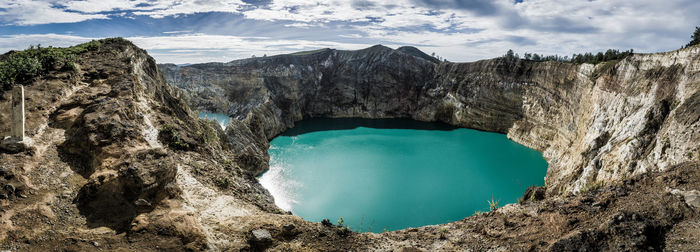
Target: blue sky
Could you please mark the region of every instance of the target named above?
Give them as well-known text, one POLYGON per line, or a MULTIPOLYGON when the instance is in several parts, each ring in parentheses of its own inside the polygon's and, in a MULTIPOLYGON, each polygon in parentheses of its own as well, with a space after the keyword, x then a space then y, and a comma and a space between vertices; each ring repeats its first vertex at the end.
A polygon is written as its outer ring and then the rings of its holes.
POLYGON ((434 53, 451 61, 471 61, 499 56, 511 48, 520 53, 527 52, 567 55, 610 48, 633 49, 637 52, 656 52, 677 49, 689 41, 694 27, 700 25, 700 1, 694 0, 470 0, 349 0, 345 1, 275 0, 0 0, 0 53, 39 44, 44 45, 65 46, 105 37, 125 37, 146 50, 160 63, 194 63, 216 61, 223 62, 255 55, 270 55, 322 48, 358 49, 377 44, 383 44, 394 48, 404 45, 415 46, 428 53, 434 53))

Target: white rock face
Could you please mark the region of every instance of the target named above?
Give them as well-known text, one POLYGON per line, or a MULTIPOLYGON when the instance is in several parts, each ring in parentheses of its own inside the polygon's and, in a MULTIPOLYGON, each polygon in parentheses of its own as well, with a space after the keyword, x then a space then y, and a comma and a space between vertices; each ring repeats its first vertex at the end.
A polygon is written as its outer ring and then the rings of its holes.
POLYGON ((677 189, 673 189, 672 191, 671 189, 671 194, 675 195, 682 198, 688 205, 700 210, 700 191, 694 190, 688 191, 684 191, 677 189))
POLYGON ((699 160, 700 124, 697 119, 700 112, 698 91, 700 87, 700 48, 696 47, 667 53, 634 55, 613 65, 599 64, 591 72, 592 65, 583 64, 578 71, 575 92, 580 94, 575 100, 579 105, 560 110, 570 114, 547 114, 546 110, 563 104, 551 104, 547 107, 533 105, 529 102, 522 104, 526 117, 509 130, 509 136, 517 141, 542 150, 549 161, 550 167, 546 181, 549 186, 562 186, 568 191, 577 192, 596 184, 612 183, 636 174, 666 169, 670 166, 693 160, 699 160), (561 126, 551 129, 552 125, 543 123, 530 130, 523 132, 519 131, 519 123, 542 119, 554 121, 555 125, 571 119, 575 130, 561 126), (546 136, 552 130, 557 130, 556 137, 546 136), (542 140, 547 144, 541 145, 531 142, 542 140), (596 72, 601 73, 597 79, 592 78, 596 72))

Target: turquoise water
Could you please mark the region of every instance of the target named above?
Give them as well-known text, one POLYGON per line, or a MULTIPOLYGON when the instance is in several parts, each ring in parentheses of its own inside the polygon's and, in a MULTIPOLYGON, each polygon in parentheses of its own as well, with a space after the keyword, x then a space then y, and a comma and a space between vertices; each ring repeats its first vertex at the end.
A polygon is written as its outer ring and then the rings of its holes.
POLYGON ((325 218, 335 223, 340 218, 355 231, 368 231, 377 232, 451 222, 473 215, 477 211, 489 211, 488 200, 497 199, 500 205, 517 202, 528 186, 543 185, 547 164, 540 153, 508 140, 505 135, 466 129, 456 129, 440 124, 423 123, 409 120, 321 119, 312 119, 299 122, 296 127, 273 139, 269 150, 270 158, 270 170, 260 177, 260 181, 273 195, 278 206, 310 221, 320 221, 325 218))
POLYGON ((221 126, 223 130, 225 127, 231 119, 230 117, 224 114, 216 113, 204 112, 200 112, 199 114, 199 118, 206 119, 212 119, 216 120, 221 126))

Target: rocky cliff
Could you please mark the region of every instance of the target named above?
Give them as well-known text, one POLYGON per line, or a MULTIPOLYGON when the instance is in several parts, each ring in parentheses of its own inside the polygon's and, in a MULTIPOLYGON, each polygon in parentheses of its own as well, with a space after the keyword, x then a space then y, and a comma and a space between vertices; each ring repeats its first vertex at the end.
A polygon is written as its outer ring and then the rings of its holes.
MULTIPOLYGON (((180 97, 180 92, 166 83, 154 61, 145 51, 122 39, 98 40, 99 46, 77 55, 74 69, 52 68, 45 74, 25 83, 27 137, 33 138, 35 145, 22 153, 0 153, 0 249, 46 251, 60 248, 70 250, 118 249, 151 250, 158 248, 166 250, 198 250, 214 247, 209 245, 206 222, 211 219, 204 213, 213 204, 218 204, 219 209, 234 206, 237 211, 278 211, 267 193, 250 173, 243 171, 232 159, 231 142, 217 124, 198 119, 180 97)), ((10 93, 3 90, 0 97, 0 135, 9 135, 10 93)))
MULTIPOLYGON (((698 250, 700 227, 700 165, 697 152, 699 105, 699 47, 661 54, 639 55, 594 66, 497 59, 461 64, 440 62, 409 46, 395 50, 380 46, 358 51, 320 50, 295 54, 179 67, 170 64, 157 67, 153 58, 126 40, 106 39, 78 54, 73 68, 56 67, 23 83, 26 91, 27 135, 35 141, 33 147, 20 153, 0 151, 0 250, 37 251, 63 250, 212 251, 237 250, 321 251, 548 250, 698 250), (550 164, 546 188, 529 188, 521 202, 451 223, 377 234, 352 232, 328 223, 311 223, 274 207, 271 196, 253 177, 266 169, 268 140, 306 117, 404 117, 504 133, 520 143, 543 151, 550 164), (227 113, 235 118, 224 131, 214 122, 197 119, 191 108, 227 113), (185 91, 169 87, 167 80, 185 91)), ((0 135, 9 135, 10 92, 0 91, 0 135)))
MULTIPOLYGON (((700 159, 700 123, 698 116, 700 112, 700 48, 696 47, 660 54, 636 54, 619 61, 604 62, 598 65, 499 59, 486 60, 469 63, 442 63, 413 48, 405 47, 395 50, 378 45, 363 50, 345 51, 326 49, 295 54, 187 66, 161 65, 166 81, 190 93, 189 102, 195 109, 225 113, 247 124, 258 137, 269 140, 302 119, 312 117, 352 117, 375 118, 401 117, 424 121, 438 121, 461 127, 504 133, 517 142, 543 152, 550 165, 546 181, 548 193, 578 192, 592 186, 613 183, 633 175, 653 171, 663 171, 669 166, 700 159)), ((257 166, 254 171, 258 173, 266 169, 264 155, 257 166)))

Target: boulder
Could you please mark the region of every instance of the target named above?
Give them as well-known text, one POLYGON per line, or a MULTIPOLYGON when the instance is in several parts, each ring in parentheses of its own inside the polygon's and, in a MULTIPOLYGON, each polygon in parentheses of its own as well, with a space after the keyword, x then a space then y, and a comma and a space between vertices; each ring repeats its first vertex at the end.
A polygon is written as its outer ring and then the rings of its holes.
POLYGON ((7 137, 1 141, 0 142, 0 150, 10 153, 18 153, 32 149, 33 145, 33 140, 30 138, 26 137, 22 140, 21 141, 14 138, 8 137, 7 137))
POLYGON ((265 229, 259 228, 260 229, 255 229, 251 231, 252 236, 251 237, 249 241, 249 243, 253 249, 254 251, 258 251, 263 250, 271 245, 273 241, 271 235, 269 231, 265 229))

